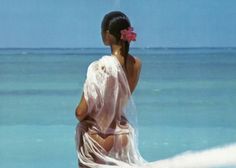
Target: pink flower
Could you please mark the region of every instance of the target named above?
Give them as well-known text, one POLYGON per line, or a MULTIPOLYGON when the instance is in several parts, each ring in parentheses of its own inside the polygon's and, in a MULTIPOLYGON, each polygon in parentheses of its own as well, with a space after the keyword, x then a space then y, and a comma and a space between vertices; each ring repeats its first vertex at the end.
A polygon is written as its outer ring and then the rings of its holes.
POLYGON ((136 38, 137 34, 133 31, 133 27, 128 27, 128 29, 125 29, 121 30, 121 39, 125 41, 131 42, 132 41, 136 41, 136 38))

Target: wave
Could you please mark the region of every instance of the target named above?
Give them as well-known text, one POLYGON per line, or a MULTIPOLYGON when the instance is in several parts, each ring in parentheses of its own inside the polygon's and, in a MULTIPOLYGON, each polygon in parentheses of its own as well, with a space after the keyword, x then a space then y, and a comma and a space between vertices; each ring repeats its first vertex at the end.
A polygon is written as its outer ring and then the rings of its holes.
POLYGON ((227 145, 220 147, 218 147, 201 151, 188 151, 178 155, 171 158, 166 159, 149 163, 148 162, 148 166, 151 168, 215 168, 230 167, 235 168, 236 166, 236 143, 234 144, 227 145))

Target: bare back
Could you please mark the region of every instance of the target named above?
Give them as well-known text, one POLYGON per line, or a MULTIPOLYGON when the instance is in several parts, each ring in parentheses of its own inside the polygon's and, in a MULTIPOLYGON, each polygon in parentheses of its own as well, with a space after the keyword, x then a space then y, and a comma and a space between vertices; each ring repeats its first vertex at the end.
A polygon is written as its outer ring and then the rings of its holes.
MULTIPOLYGON (((118 58, 119 61, 122 66, 128 80, 129 85, 131 93, 133 92, 138 82, 141 69, 141 62, 138 58, 131 55, 128 55, 126 63, 127 67, 127 71, 124 67, 124 62, 122 61, 123 60, 118 58)), ((107 151, 109 151, 112 147, 115 141, 118 143, 120 142, 118 149, 121 149, 122 147, 127 145, 128 141, 128 134, 115 135, 111 135, 103 136, 99 133, 94 133, 96 134, 90 134, 91 137, 97 142, 107 151)))
MULTIPOLYGON (((127 63, 127 71, 124 67, 123 68, 125 72, 129 83, 129 88, 130 86, 131 93, 135 90, 137 83, 138 83, 141 70, 142 64, 141 65, 141 60, 138 58, 131 55, 128 55, 126 65, 127 63)), ((119 62, 123 65, 124 65, 122 62, 122 61, 119 62)))

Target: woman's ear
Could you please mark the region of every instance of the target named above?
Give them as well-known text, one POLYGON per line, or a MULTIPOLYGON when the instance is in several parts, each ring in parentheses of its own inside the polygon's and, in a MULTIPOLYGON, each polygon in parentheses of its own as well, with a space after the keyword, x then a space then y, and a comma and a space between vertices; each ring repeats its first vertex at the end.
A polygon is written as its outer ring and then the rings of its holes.
POLYGON ((110 41, 109 32, 107 29, 105 32, 101 32, 102 36, 103 42, 105 45, 110 45, 110 41))
POLYGON ((108 45, 115 43, 115 37, 111 34, 110 34, 109 30, 106 30, 105 34, 105 38, 108 45))
POLYGON ((111 43, 111 36, 109 32, 109 30, 106 30, 105 34, 105 38, 107 45, 110 45, 111 43))

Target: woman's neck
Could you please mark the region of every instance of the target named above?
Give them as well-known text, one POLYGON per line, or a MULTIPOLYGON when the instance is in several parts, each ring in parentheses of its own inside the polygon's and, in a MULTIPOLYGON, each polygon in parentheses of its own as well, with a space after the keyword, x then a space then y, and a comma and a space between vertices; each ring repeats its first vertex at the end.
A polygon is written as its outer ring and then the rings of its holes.
POLYGON ((121 56, 121 55, 120 51, 121 47, 120 45, 113 44, 109 47, 111 47, 111 52, 112 54, 117 56, 121 56))
POLYGON ((112 55, 116 56, 122 65, 124 65, 124 58, 121 54, 121 46, 116 44, 112 44, 111 47, 111 51, 112 55))

